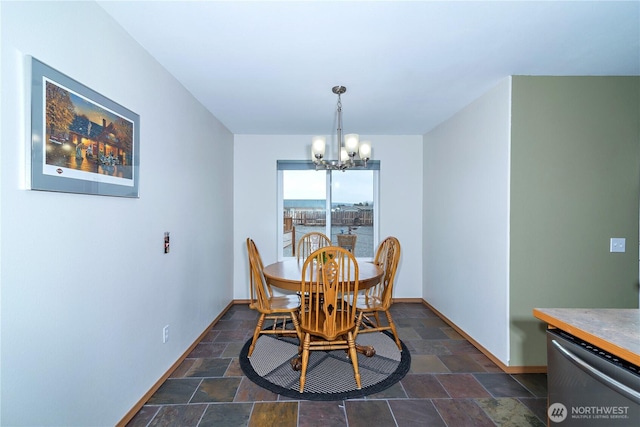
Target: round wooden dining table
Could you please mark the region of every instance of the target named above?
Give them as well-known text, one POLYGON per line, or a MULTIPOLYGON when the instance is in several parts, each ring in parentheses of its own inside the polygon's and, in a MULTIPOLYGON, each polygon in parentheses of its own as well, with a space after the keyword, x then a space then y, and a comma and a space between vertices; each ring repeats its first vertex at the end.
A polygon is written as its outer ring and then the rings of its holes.
MULTIPOLYGON (((269 284, 278 288, 290 291, 300 291, 302 276, 302 268, 305 261, 292 258, 286 258, 288 259, 265 266, 263 272, 266 279, 269 284)), ((384 272, 382 268, 375 264, 368 258, 357 259, 359 270, 359 290, 367 289, 378 283, 384 272)))

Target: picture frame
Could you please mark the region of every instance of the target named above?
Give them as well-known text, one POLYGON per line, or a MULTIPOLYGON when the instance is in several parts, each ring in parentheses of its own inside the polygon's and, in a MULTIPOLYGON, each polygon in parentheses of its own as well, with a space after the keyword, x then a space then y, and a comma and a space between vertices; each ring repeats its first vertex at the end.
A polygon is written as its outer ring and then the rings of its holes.
POLYGON ((139 198, 139 167, 140 163, 139 148, 139 115, 36 59, 31 57, 31 190, 37 190, 135 198, 139 198))

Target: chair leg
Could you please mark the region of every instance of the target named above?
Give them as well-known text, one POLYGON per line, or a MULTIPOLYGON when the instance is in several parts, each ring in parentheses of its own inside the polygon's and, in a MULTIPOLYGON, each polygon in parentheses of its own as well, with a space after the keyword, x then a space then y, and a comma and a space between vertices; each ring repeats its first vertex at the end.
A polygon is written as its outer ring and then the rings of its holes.
POLYGON ((360 311, 358 312, 361 317, 358 324, 359 326, 354 337, 359 333, 375 332, 379 330, 380 326, 379 320, 375 318, 378 316, 377 311, 360 311))
POLYGON ((300 328, 299 320, 296 314, 295 313, 291 313, 291 317, 294 328, 300 344, 303 340, 302 332, 300 328))
POLYGON ((362 325, 364 313, 365 312, 359 311, 357 313, 356 323, 355 321, 354 337, 354 341, 355 340, 359 332, 362 325))
POLYGON ((254 350, 256 342, 260 334, 264 320, 266 315, 263 312, 258 319, 256 327, 254 331, 252 342, 249 349, 248 354, 249 358, 252 354, 254 350))
POLYGON ((363 319, 362 324, 364 325, 364 329, 369 329, 376 328, 379 326, 378 325, 375 321, 370 318, 371 314, 375 316, 375 312, 371 311, 370 312, 364 311, 363 312, 363 319))
POLYGON ((302 393, 304 389, 304 385, 306 380, 306 372, 308 364, 309 358, 310 338, 310 334, 305 334, 303 347, 302 354, 302 366, 300 372, 300 393, 302 393))
POLYGON ((354 371, 354 375, 356 383, 357 389, 361 389, 361 378, 359 372, 358 361, 357 356, 357 352, 355 344, 355 339, 352 333, 348 331, 347 343, 348 341, 349 353, 350 357, 353 367, 354 371))
POLYGON ((385 312, 389 325, 390 328, 393 334, 395 341, 396 344, 400 351, 402 351, 402 346, 400 341, 398 335, 395 324, 389 311, 390 310, 385 310, 385 312))
POLYGON ((379 317, 379 313, 380 312, 376 311, 375 310, 374 315, 376 322, 376 327, 380 327, 381 325, 379 317))

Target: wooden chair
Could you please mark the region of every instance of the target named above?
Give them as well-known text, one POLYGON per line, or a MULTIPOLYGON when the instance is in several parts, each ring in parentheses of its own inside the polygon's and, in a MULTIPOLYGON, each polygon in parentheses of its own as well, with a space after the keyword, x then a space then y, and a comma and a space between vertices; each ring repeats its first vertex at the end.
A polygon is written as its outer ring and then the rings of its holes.
POLYGON ((303 261, 313 252, 318 249, 332 245, 330 238, 324 234, 319 232, 309 232, 301 237, 297 244, 297 249, 296 253, 298 261, 303 260, 303 261))
POLYGON ((358 326, 355 334, 391 330, 398 348, 402 351, 402 346, 396 328, 389 310, 392 304, 392 297, 394 280, 400 256, 400 244, 397 238, 393 237, 388 237, 379 245, 373 262, 377 264, 385 271, 380 282, 376 285, 366 290, 363 294, 358 296, 356 303, 356 307, 358 316, 358 326), (385 312, 389 326, 381 325, 379 317, 379 312, 385 312))
POLYGON ((353 366, 355 380, 358 390, 361 386, 355 340, 356 318, 354 299, 357 294, 359 272, 357 262, 353 254, 343 248, 332 246, 317 249, 305 260, 302 270, 301 293, 309 297, 302 299, 300 313, 300 326, 303 336, 301 357, 300 392, 304 391, 310 351, 321 350, 347 350, 353 366))
POLYGON ((355 247, 356 243, 357 235, 353 234, 338 234, 337 236, 338 246, 342 247, 348 250, 352 253, 355 253, 355 247))
POLYGON ((300 341, 302 337, 299 325, 297 314, 300 308, 300 303, 298 295, 274 296, 270 286, 266 282, 263 272, 263 263, 255 242, 248 237, 246 242, 250 267, 250 281, 251 293, 250 308, 257 310, 260 314, 253 336, 252 342, 248 352, 248 358, 252 355, 258 337, 262 334, 268 334, 289 335, 296 336, 300 341), (263 329, 264 320, 271 320, 273 323, 269 329, 263 329), (294 329, 287 329, 287 322, 291 320, 294 329))

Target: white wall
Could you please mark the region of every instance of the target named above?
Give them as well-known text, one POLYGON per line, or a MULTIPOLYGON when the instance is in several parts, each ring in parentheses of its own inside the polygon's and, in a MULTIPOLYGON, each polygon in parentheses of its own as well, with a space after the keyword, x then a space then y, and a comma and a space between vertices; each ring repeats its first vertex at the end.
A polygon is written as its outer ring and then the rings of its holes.
POLYGON ((0 425, 114 425, 131 409, 232 299, 232 239, 232 161, 233 136, 93 2, 1 2, 1 98, 0 191, 1 403, 0 425), (24 162, 27 155, 29 104, 25 91, 27 80, 24 55, 31 55, 140 115, 140 199, 29 191, 24 186, 24 162), (163 254, 163 232, 171 231, 171 254, 163 254), (170 324, 170 341, 162 345, 161 332, 164 325, 170 324))
MULTIPOLYGON (((248 267, 245 241, 248 236, 254 239, 266 264, 275 262, 277 258, 277 230, 278 218, 276 194, 277 186, 277 160, 307 160, 310 152, 311 135, 290 136, 262 135, 235 135, 234 154, 234 299, 245 299, 249 298, 248 267)), ((379 235, 381 239, 390 235, 396 236, 400 240, 402 251, 394 292, 395 298, 422 298, 422 244, 420 240, 422 235, 422 136, 370 136, 362 135, 361 138, 372 139, 373 158, 380 161, 380 204, 379 235)))
POLYGON ((510 105, 511 79, 501 81, 497 86, 425 136, 424 159, 424 203, 423 266, 424 284, 422 294, 423 298, 503 362, 508 365, 509 351, 508 306, 509 296, 508 279, 510 105))

